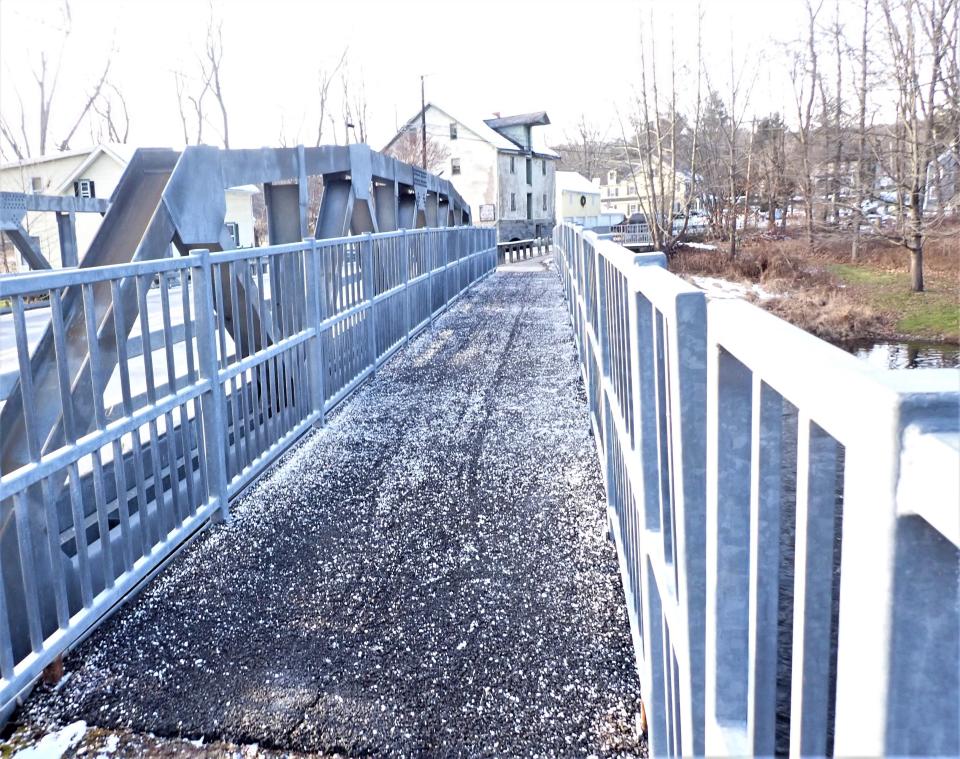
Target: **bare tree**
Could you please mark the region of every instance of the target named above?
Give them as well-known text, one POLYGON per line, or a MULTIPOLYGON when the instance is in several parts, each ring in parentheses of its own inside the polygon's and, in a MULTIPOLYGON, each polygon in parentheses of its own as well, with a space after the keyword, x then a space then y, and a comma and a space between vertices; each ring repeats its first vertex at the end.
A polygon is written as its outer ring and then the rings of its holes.
MULTIPOLYGON (((384 149, 384 153, 404 162, 418 166, 421 164, 421 140, 419 126, 409 126, 384 149)), ((450 155, 450 151, 444 143, 431 137, 428 132, 426 143, 427 149, 427 170, 435 174, 445 167, 450 155)))
POLYGON ((813 252, 815 245, 814 218, 814 202, 816 193, 813 162, 813 106, 820 81, 820 74, 818 68, 818 57, 816 28, 817 18, 822 8, 822 0, 815 9, 810 0, 806 0, 807 20, 806 54, 799 53, 795 54, 791 75, 797 112, 798 126, 795 135, 799 145, 800 169, 798 177, 798 184, 804 199, 805 224, 808 248, 813 252))
POLYGON ((342 113, 344 124, 345 140, 349 145, 349 130, 353 128, 356 141, 363 143, 367 143, 367 130, 368 106, 366 97, 365 84, 362 72, 359 77, 359 84, 354 85, 352 72, 348 69, 343 69, 340 74, 342 90, 342 113))
POLYGON ((93 106, 94 110, 101 119, 103 132, 108 140, 117 143, 126 143, 129 137, 130 125, 130 118, 125 98, 120 90, 113 84, 108 82, 106 91, 93 106))
POLYGON ((856 261, 859 255, 861 228, 863 224, 863 207, 866 197, 866 181, 865 170, 867 139, 866 116, 867 118, 868 37, 870 6, 870 0, 863 0, 863 18, 861 34, 861 43, 859 55, 860 79, 857 88, 858 108, 857 157, 855 180, 856 184, 855 205, 853 212, 853 235, 851 243, 851 260, 856 261))
POLYGON ((222 19, 217 18, 214 12, 213 4, 211 0, 205 50, 205 60, 201 60, 201 70, 204 78, 219 107, 222 121, 222 137, 224 148, 229 149, 229 126, 221 79, 221 66, 223 55, 222 19))
POLYGON ((939 138, 936 120, 938 103, 943 91, 943 71, 949 60, 948 48, 957 10, 956 0, 880 0, 892 65, 893 82, 897 94, 894 154, 886 163, 887 173, 896 181, 899 211, 896 233, 890 238, 910 251, 911 288, 916 292, 924 291, 923 264, 924 245, 930 230, 924 212, 928 188, 928 171, 937 165, 939 138))
MULTIPOLYGON (((37 89, 38 103, 38 120, 36 124, 36 141, 30 139, 31 129, 28 125, 27 111, 20 90, 14 87, 18 108, 17 129, 5 114, 0 114, 0 136, 17 159, 21 160, 31 157, 35 145, 39 155, 45 154, 51 142, 58 151, 68 150, 72 139, 80 127, 92 114, 97 115, 97 105, 101 102, 105 88, 110 88, 119 96, 119 90, 108 82, 112 51, 108 54, 100 74, 87 91, 85 100, 74 117, 64 122, 67 126, 60 138, 52 138, 54 114, 57 110, 60 76, 64 59, 64 51, 73 29, 72 11, 68 0, 63 0, 61 8, 59 51, 53 56, 43 49, 39 55, 39 64, 32 72, 37 89)), ((126 128, 130 126, 127 118, 126 128)))
POLYGON ((185 144, 204 144, 204 128, 208 126, 217 129, 209 120, 205 102, 208 95, 212 95, 220 113, 220 134, 223 147, 229 149, 230 145, 228 113, 225 102, 222 76, 223 46, 222 20, 217 16, 212 0, 209 5, 209 15, 203 52, 196 57, 196 75, 191 75, 182 71, 175 71, 173 75, 182 130, 185 144))
POLYGON ((183 131, 185 144, 203 144, 203 131, 207 121, 205 113, 205 99, 210 90, 210 82, 203 74, 199 80, 194 81, 194 87, 190 88, 187 75, 179 71, 174 73, 174 78, 177 95, 179 112, 183 131), (193 128, 189 128, 192 122, 193 128))
POLYGON ((586 114, 581 114, 574 134, 565 133, 565 143, 555 146, 555 150, 560 154, 562 167, 566 170, 575 171, 589 179, 600 176, 609 164, 613 145, 608 142, 607 137, 598 127, 587 121, 586 114))
POLYGON ((620 122, 623 149, 634 190, 648 226, 654 247, 669 252, 675 248, 686 232, 690 209, 695 197, 701 106, 702 41, 698 22, 698 53, 696 95, 692 124, 688 123, 679 110, 677 100, 675 41, 671 30, 671 61, 668 93, 662 97, 656 62, 656 44, 657 32, 651 12, 649 45, 642 25, 640 30, 641 80, 636 100, 637 111, 633 119, 633 137, 628 139, 622 118, 620 122), (677 214, 682 214, 682 222, 678 229, 674 221, 677 214))
POLYGON ((319 147, 323 142, 325 123, 328 116, 328 100, 330 92, 330 86, 334 78, 344 65, 347 59, 348 49, 345 48, 336 64, 332 68, 328 70, 321 68, 318 72, 318 88, 319 116, 317 124, 317 131, 316 146, 319 147))

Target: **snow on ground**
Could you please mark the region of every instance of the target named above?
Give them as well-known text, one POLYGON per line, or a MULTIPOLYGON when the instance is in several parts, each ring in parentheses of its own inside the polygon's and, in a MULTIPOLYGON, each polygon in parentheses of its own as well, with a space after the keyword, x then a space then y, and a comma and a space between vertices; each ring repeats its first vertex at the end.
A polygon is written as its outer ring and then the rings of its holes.
POLYGON ((35 744, 19 751, 14 755, 14 759, 60 759, 65 753, 79 742, 86 731, 87 726, 85 721, 80 720, 72 723, 60 729, 46 735, 35 744))
POLYGON ((481 283, 380 370, 375 378, 294 448, 233 507, 233 521, 204 533, 162 574, 64 661, 73 676, 59 692, 36 690, 18 719, 53 729, 81 717, 97 728, 196 740, 256 744, 279 750, 385 756, 566 755, 631 756, 646 748, 635 727, 640 695, 616 554, 607 536, 602 481, 558 277, 541 269, 498 274, 481 283))
POLYGON ((781 296, 768 291, 758 284, 749 285, 720 278, 701 276, 690 276, 690 280, 693 284, 706 292, 708 298, 720 300, 727 299, 746 298, 749 294, 761 301, 765 301, 777 298, 781 296))
POLYGON ((684 248, 695 249, 693 250, 715 251, 717 250, 717 246, 709 244, 693 242, 686 242, 682 244, 684 248))

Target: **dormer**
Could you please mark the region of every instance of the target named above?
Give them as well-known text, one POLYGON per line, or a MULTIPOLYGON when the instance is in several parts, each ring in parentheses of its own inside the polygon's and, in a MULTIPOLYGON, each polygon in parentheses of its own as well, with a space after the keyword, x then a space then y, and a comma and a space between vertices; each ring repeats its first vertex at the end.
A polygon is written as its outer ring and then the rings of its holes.
POLYGON ((519 148, 526 151, 532 151, 532 127, 551 124, 546 112, 535 112, 485 120, 487 125, 514 143, 519 148))

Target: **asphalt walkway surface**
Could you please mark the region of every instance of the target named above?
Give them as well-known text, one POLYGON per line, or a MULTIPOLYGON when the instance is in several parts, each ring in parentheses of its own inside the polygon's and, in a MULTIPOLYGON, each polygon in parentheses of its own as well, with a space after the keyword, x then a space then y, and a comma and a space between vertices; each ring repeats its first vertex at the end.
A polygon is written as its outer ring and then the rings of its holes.
POLYGON ((233 508, 234 521, 207 531, 139 595, 65 660, 66 678, 56 690, 39 687, 15 720, 49 730, 83 719, 89 727, 327 755, 418 756, 599 756, 640 754, 645 750, 637 730, 640 695, 614 548, 606 536, 602 484, 571 335, 556 274, 539 266, 486 279, 386 365, 375 378, 283 457, 233 508))

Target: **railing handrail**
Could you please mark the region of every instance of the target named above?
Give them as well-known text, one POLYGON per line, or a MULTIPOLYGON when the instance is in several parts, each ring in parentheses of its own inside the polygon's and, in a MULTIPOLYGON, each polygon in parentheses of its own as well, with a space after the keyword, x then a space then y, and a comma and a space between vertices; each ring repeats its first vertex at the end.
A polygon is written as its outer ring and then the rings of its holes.
POLYGON ((954 370, 879 370, 745 302, 706 302, 705 295, 663 269, 663 254, 631 255, 623 248, 573 224, 555 228, 554 248, 576 338, 621 567, 647 714, 650 754, 779 754, 788 717, 790 754, 957 754, 960 750, 960 676, 955 665, 960 641, 958 501, 960 497, 960 373, 954 370), (790 715, 776 713, 782 655, 791 663, 790 715), (783 541, 796 542, 792 563, 780 552, 783 541))

